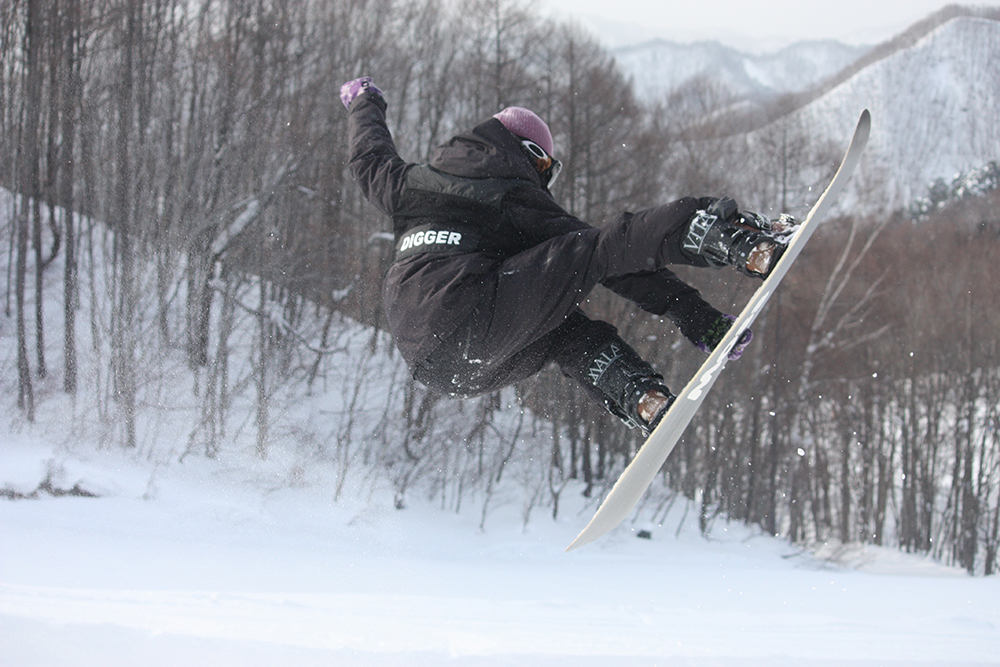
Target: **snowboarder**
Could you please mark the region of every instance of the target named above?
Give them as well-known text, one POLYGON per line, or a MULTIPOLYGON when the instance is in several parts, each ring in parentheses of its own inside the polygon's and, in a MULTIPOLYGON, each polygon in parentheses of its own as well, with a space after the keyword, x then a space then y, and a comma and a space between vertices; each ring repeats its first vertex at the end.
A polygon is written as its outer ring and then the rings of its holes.
MULTIPOLYGON (((588 318, 578 306, 598 282, 649 312, 670 319, 689 340, 704 351, 711 351, 730 328, 733 318, 713 308, 666 266, 674 263, 713 268, 731 264, 744 274, 764 278, 784 247, 781 239, 763 216, 739 211, 733 199, 686 198, 635 213, 626 212, 602 227, 591 226, 560 208, 549 191, 562 165, 554 157, 554 141, 546 123, 527 108, 509 107, 437 148, 427 164, 408 163, 399 156, 385 121, 386 101, 369 76, 344 83, 340 98, 348 111, 349 167, 367 199, 392 219, 397 251, 383 284, 384 307, 395 342, 415 378, 430 389, 462 398, 491 392, 531 376, 552 362, 628 425, 650 433, 675 397, 658 373, 623 340, 611 324, 588 318)), ((753 335, 747 330, 730 353, 732 360, 741 354, 753 335)))

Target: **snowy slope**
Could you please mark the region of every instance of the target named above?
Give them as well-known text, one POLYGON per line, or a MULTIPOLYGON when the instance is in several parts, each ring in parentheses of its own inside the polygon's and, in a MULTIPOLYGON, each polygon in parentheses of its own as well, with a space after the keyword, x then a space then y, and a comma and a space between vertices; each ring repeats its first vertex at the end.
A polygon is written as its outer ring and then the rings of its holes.
POLYGON ((392 509, 391 494, 376 480, 354 477, 343 500, 331 502, 336 470, 319 462, 296 474, 294 457, 276 456, 265 462, 232 452, 215 461, 198 458, 156 472, 120 453, 94 450, 72 455, 26 435, 8 439, 0 453, 2 483, 30 487, 44 471, 58 470, 57 483, 101 491, 101 498, 39 496, 35 500, 0 501, 0 665, 7 667, 59 665, 114 667, 118 665, 459 665, 578 665, 755 667, 770 666, 966 666, 1000 664, 1000 578, 977 579, 902 553, 872 549, 839 553, 854 569, 799 553, 787 543, 718 521, 708 542, 697 533, 697 517, 678 502, 649 540, 635 539, 633 526, 625 526, 592 548, 568 554, 562 551, 588 512, 575 488, 559 520, 539 518, 524 528, 515 507, 498 512, 481 532, 475 510, 456 513, 416 501, 405 512, 392 509))
POLYGON ((861 170, 851 185, 859 203, 874 211, 904 207, 925 192, 927 186, 937 177, 950 179, 958 173, 1000 158, 1000 125, 997 121, 1000 104, 1000 21, 964 17, 947 22, 910 47, 869 66, 795 114, 818 140, 835 139, 848 134, 862 108, 872 110, 873 132, 861 170))

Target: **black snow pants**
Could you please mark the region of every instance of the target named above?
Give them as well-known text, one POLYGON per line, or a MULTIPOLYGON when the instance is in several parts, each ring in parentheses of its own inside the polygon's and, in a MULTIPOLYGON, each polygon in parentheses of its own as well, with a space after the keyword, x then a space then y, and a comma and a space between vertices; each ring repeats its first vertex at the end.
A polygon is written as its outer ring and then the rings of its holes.
MULTIPOLYGON (((678 312, 670 313, 691 292, 698 304, 704 304, 696 292, 664 267, 670 264, 704 265, 700 259, 690 259, 681 252, 680 237, 697 208, 697 199, 685 198, 671 204, 621 216, 602 228, 589 228, 555 237, 499 262, 473 314, 426 359, 412 365, 414 377, 433 390, 462 398, 488 393, 530 377, 552 362, 602 400, 588 374, 595 358, 611 342, 629 348, 611 324, 587 317, 578 306, 599 282, 648 311, 678 319, 678 312)), ((643 361, 644 367, 636 370, 654 376, 653 368, 643 361)))

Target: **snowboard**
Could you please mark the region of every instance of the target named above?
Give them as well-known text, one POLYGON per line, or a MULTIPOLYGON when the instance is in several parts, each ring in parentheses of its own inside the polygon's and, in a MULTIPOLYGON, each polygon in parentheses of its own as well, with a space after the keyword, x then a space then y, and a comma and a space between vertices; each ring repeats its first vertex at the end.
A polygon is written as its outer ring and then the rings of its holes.
POLYGON ((729 352, 743 332, 748 329, 766 304, 818 225, 846 184, 859 162, 869 137, 871 123, 869 110, 863 110, 847 151, 834 177, 788 242, 786 249, 770 274, 750 299, 726 335, 681 392, 657 427, 650 435, 600 506, 590 522, 565 551, 571 551, 596 540, 617 526, 633 509, 659 471, 726 364, 729 352))

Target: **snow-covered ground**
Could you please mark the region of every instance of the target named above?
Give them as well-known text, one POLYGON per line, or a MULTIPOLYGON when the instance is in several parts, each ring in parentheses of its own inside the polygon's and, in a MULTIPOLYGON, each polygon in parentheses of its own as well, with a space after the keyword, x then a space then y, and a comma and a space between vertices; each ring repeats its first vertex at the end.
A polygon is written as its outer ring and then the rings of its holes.
POLYGON ((392 493, 375 478, 352 478, 349 493, 333 502, 334 467, 275 452, 267 461, 235 452, 156 467, 114 450, 70 453, 24 430, 4 435, 0 455, 0 486, 10 494, 29 494, 48 478, 51 489, 75 489, 98 497, 38 492, 33 498, 0 499, 0 665, 262 665, 443 665, 814 666, 1000 665, 1000 577, 978 578, 891 550, 828 549, 838 560, 825 560, 735 524, 716 523, 708 541, 679 502, 662 526, 623 526, 604 540, 569 554, 562 551, 590 517, 577 493, 567 493, 558 520, 537 514, 525 528, 516 507, 497 508, 481 532, 476 508, 457 513, 413 500, 405 511, 392 508, 392 493), (636 528, 652 528, 652 539, 636 539, 636 528))

